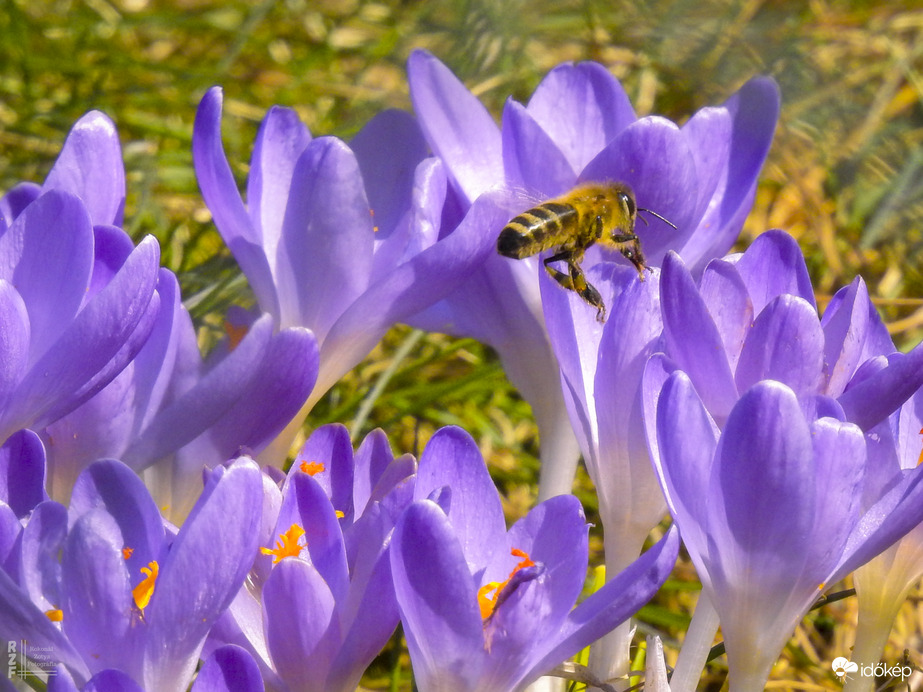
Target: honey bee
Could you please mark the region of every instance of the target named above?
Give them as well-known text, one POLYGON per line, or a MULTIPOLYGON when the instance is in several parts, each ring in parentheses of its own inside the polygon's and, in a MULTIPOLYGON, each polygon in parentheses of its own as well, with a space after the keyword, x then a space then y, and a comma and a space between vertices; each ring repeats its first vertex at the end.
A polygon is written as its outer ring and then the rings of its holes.
POLYGON ((590 182, 581 185, 560 197, 546 201, 520 214, 508 222, 499 235, 497 245, 499 254, 516 259, 528 257, 549 249, 555 249, 554 254, 544 259, 543 263, 550 276, 565 289, 574 291, 586 302, 597 309, 597 319, 601 322, 605 321, 606 308, 597 289, 588 282, 580 264, 586 249, 596 243, 617 250, 635 266, 642 281, 647 267, 639 239, 634 230, 638 211, 649 213, 676 229, 676 226, 655 212, 637 207, 633 192, 627 184, 616 182, 590 182), (559 261, 565 262, 569 269, 568 274, 550 265, 559 261))

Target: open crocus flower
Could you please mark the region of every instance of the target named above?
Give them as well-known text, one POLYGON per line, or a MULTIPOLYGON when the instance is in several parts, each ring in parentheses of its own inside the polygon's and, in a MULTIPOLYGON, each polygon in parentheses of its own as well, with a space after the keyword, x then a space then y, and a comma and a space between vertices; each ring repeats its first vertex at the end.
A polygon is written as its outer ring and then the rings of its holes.
POLYGON ((731 692, 762 689, 777 657, 798 621, 827 588, 892 544, 923 519, 923 467, 905 475, 881 492, 876 502, 865 511, 862 506, 862 491, 866 468, 866 447, 861 428, 841 417, 820 417, 804 409, 796 392, 784 383, 765 379, 750 387, 730 410, 721 432, 686 373, 677 370, 668 376, 660 395, 655 419, 658 448, 655 466, 671 511, 703 584, 704 593, 718 613, 727 652, 731 692))
MULTIPOLYGON (((920 524, 889 548, 854 572, 854 583, 858 598, 858 619, 855 645, 849 659, 861 665, 879 663, 894 620, 912 588, 923 575, 923 524, 920 524)), ((921 435, 923 428, 923 390, 920 390, 886 421, 873 428, 867 435, 869 459, 863 502, 868 505, 889 486, 909 474, 915 474, 923 458, 921 435)), ((872 677, 851 675, 844 687, 851 692, 871 691, 874 681, 872 677)))
POLYGON ((499 497, 473 439, 458 428, 443 428, 432 437, 421 458, 414 495, 419 498, 408 508, 395 529, 391 552, 395 589, 417 687, 423 692, 438 690, 446 692, 520 690, 629 617, 654 594, 670 572, 677 556, 678 536, 674 530, 615 579, 574 608, 585 578, 587 561, 587 526, 578 500, 571 495, 559 496, 541 503, 507 532, 499 497))
MULTIPOLYGON (((185 690, 192 679, 207 632, 239 590, 258 544, 262 499, 260 472, 253 460, 240 458, 211 472, 202 494, 182 528, 168 530, 140 478, 120 461, 96 461, 77 480, 68 510, 56 502, 39 502, 7 553, 0 574, 0 637, 8 641, 24 641, 43 648, 42 666, 55 661, 66 667, 72 680, 82 686, 91 676, 112 667, 146 690, 185 690)), ((10 535, 8 515, 1 510, 4 536, 10 535)))
POLYGON ((370 432, 354 455, 346 427, 330 425, 316 429, 300 452, 281 490, 266 477, 263 548, 251 571, 247 586, 242 588, 231 607, 212 632, 211 645, 234 643, 248 650, 260 666, 264 678, 271 687, 306 692, 352 692, 366 668, 390 638, 398 622, 388 551, 391 533, 397 519, 411 499, 415 462, 410 455, 394 459, 382 431, 370 432))
MULTIPOLYGON (((659 116, 637 118, 621 85, 606 69, 597 63, 563 64, 550 71, 526 105, 508 100, 500 129, 486 109, 442 63, 425 51, 415 51, 407 64, 412 102, 428 144, 445 165, 451 185, 449 194, 456 224, 485 192, 496 189, 524 189, 538 200, 557 197, 584 181, 620 181, 633 187, 638 207, 650 208, 676 225, 675 229, 653 216, 638 232, 649 264, 658 266, 668 249, 680 251, 688 263, 698 266, 728 250, 737 236, 754 198, 758 174, 767 153, 779 111, 778 89, 770 79, 752 79, 723 106, 701 109, 682 128, 659 116)), ((410 322, 428 329, 474 337, 496 348, 509 377, 532 406, 542 437, 542 473, 540 498, 569 491, 578 458, 556 378, 548 376, 557 370, 544 328, 537 280, 539 257, 511 261, 493 254, 459 290, 410 322)), ((590 267, 602 257, 597 248, 590 249, 583 266, 590 267)), ((480 231, 496 240, 499 228, 483 225, 480 231)), ((519 200, 510 217, 535 204, 519 200)))
POLYGON ((125 174, 117 131, 111 120, 100 111, 91 111, 77 121, 66 138, 60 154, 42 186, 29 182, 19 183, 0 198, 0 222, 9 227, 17 216, 42 193, 52 189, 68 192, 81 199, 93 225, 121 225, 126 193, 125 174))
POLYGON ((104 226, 95 227, 82 201, 71 194, 53 188, 37 198, 21 211, 0 239, 0 360, 0 441, 24 427, 40 428, 62 417, 91 397, 122 371, 146 341, 158 313, 159 298, 155 290, 158 272, 159 247, 150 236, 126 253, 117 270, 108 271, 107 257, 112 247, 110 236, 120 230, 104 226))
MULTIPOLYGON (((321 350, 318 379, 303 414, 339 379, 369 353, 389 327, 447 295, 494 247, 479 231, 484 226, 499 228, 506 214, 486 199, 465 223, 447 231, 440 222, 447 187, 442 165, 434 159, 424 159, 425 147, 415 123, 408 115, 388 110, 371 121, 349 145, 333 137, 313 138, 292 110, 276 107, 269 111, 258 133, 250 168, 246 205, 241 198, 223 150, 220 133, 222 92, 214 87, 204 95, 196 117, 193 141, 194 162, 202 194, 227 245, 245 273, 262 311, 273 315, 278 327, 301 326, 311 329, 321 350)), ((300 427, 303 415, 292 422, 300 427)))

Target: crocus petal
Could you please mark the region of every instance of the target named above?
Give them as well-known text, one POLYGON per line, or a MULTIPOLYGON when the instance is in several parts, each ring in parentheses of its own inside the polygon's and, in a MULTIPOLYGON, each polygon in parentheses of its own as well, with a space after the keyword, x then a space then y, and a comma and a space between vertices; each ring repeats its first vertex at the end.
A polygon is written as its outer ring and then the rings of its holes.
POLYGON ((368 354, 392 324, 405 321, 420 310, 445 297, 459 286, 488 257, 493 258, 495 245, 494 236, 483 229, 500 229, 510 216, 487 194, 474 204, 464 220, 452 233, 400 265, 356 300, 337 321, 323 342, 319 379, 311 398, 324 392, 368 354))
POLYGON ((245 649, 231 644, 219 648, 206 659, 198 673, 191 692, 263 692, 264 687, 259 668, 250 655, 245 649))
POLYGON ((463 429, 446 426, 433 435, 420 458, 414 494, 414 499, 425 499, 434 491, 446 486, 451 489, 451 505, 445 512, 469 562, 477 568, 488 564, 501 543, 505 546, 505 523, 501 504, 481 454, 472 438, 463 429))
POLYGON ((870 302, 865 284, 860 277, 856 277, 838 301, 836 310, 832 311, 828 308, 822 321, 824 337, 824 362, 828 365, 826 393, 832 396, 836 396, 844 391, 850 378, 862 361, 870 316, 868 306, 870 302))
POLYGON ((391 546, 391 560, 396 594, 416 680, 421 690, 444 690, 448 692, 460 692, 476 689, 487 657, 484 647, 483 623, 477 605, 476 587, 460 544, 448 519, 436 503, 422 499, 409 507, 396 527, 391 546))
POLYGON ((42 188, 35 183, 23 182, 15 185, 0 198, 0 228, 6 229, 10 227, 17 216, 42 193, 42 188))
POLYGON ((695 163, 687 142, 677 126, 664 118, 649 116, 634 123, 618 134, 586 167, 580 175, 580 180, 613 180, 626 182, 632 186, 639 207, 650 209, 670 220, 677 228, 673 228, 659 219, 651 218, 643 229, 636 228, 641 238, 648 261, 655 266, 659 265, 667 249, 681 246, 696 229, 697 196, 688 192, 697 189, 698 184, 695 163))
POLYGON ((128 561, 129 569, 136 573, 150 561, 158 558, 164 539, 163 523, 159 512, 143 482, 131 469, 121 462, 113 460, 102 460, 92 464, 81 473, 74 485, 69 507, 69 522, 72 526, 82 515, 97 509, 104 509, 116 522, 120 529, 125 546, 131 548, 133 552, 128 561))
POLYGON ((789 295, 782 295, 770 302, 756 318, 746 338, 739 360, 735 378, 738 389, 743 392, 761 379, 771 379, 785 384, 799 395, 810 395, 821 391, 824 372, 824 336, 814 307, 800 298, 789 295))
POLYGON ((661 305, 663 310, 664 336, 669 353, 681 369, 688 373, 711 414, 717 420, 723 420, 728 415, 738 396, 738 392, 720 334, 689 272, 675 254, 669 253, 664 260, 661 278, 661 305), (696 338, 689 338, 688 334, 694 334, 696 338))
POLYGON ((156 313, 150 314, 148 308, 153 300, 159 260, 159 249, 155 239, 148 237, 141 242, 109 285, 92 299, 69 324, 54 344, 33 366, 20 385, 20 393, 14 413, 7 414, 14 419, 33 418, 37 426, 47 424, 69 412, 101 388, 125 366, 143 342, 136 330, 143 324, 149 333, 156 313), (129 339, 137 347, 127 350, 123 347, 129 339))
POLYGON ((352 505, 357 516, 362 514, 371 499, 373 490, 394 459, 386 433, 377 427, 364 438, 355 453, 354 468, 351 472, 353 482, 348 486, 352 488, 352 505))
POLYGON ((837 400, 843 408, 849 420, 856 423, 862 430, 867 430, 886 418, 923 385, 923 344, 919 344, 907 354, 895 353, 887 357, 887 367, 847 389, 837 400))
POLYGON ((74 675, 86 680, 90 673, 83 659, 69 639, 30 600, 28 594, 19 587, 4 570, 0 569, 0 636, 4 641, 14 642, 26 639, 31 646, 54 653, 57 661, 67 666, 74 675))
MULTIPOLYGON (((504 170, 508 184, 515 188, 520 188, 539 195, 544 199, 558 195, 574 186, 578 170, 568 162, 558 145, 534 119, 530 111, 515 101, 508 100, 503 111, 502 134, 504 170)), ((535 206, 533 201, 529 206, 535 206)))
POLYGON ((313 567, 326 582, 335 602, 345 600, 349 586, 349 575, 342 535, 335 509, 318 481, 307 473, 295 473, 290 478, 279 514, 278 533, 284 532, 293 524, 297 524, 305 531, 304 540, 313 567))
POLYGON ((661 491, 650 465, 640 415, 638 393, 645 362, 654 351, 659 349, 662 329, 659 281, 657 274, 643 282, 638 280, 631 269, 625 268, 617 285, 621 288, 610 304, 613 317, 607 322, 599 348, 600 355, 593 387, 599 425, 597 459, 587 464, 596 485, 604 527, 619 527, 623 543, 629 543, 628 526, 633 528, 637 545, 633 547, 631 558, 635 557, 642 541, 652 526, 659 522, 666 510, 661 491), (626 480, 629 476, 631 491, 625 499, 626 480))
POLYGON ((815 566, 812 571, 822 577, 830 572, 837 563, 858 520, 862 501, 862 487, 866 470, 866 445, 861 430, 855 425, 826 418, 814 422, 811 427, 816 469, 816 488, 823 488, 817 495, 814 502, 815 522, 812 535, 824 537, 822 545, 814 548, 811 561, 815 566))
POLYGON ((570 163, 572 170, 579 171, 619 133, 637 119, 623 87, 601 64, 590 62, 563 64, 552 69, 537 87, 528 104, 528 112, 557 145, 570 163), (569 104, 565 115, 560 107, 564 103, 569 104))
POLYGON ((455 76, 446 66, 426 51, 415 49, 408 61, 408 78, 413 105, 426 139, 435 153, 446 163, 450 174, 470 203, 488 189, 503 181, 502 143, 499 129, 488 111, 455 76))
POLYGON ((760 575, 763 582, 772 574, 787 584, 790 577, 785 556, 809 552, 815 539, 811 531, 813 524, 813 502, 817 492, 811 434, 794 394, 790 389, 776 382, 767 381, 758 384, 744 393, 728 419, 716 458, 715 478, 724 500, 727 530, 734 536, 737 545, 754 547, 755 551, 736 565, 732 580, 743 579, 748 570, 760 575))
POLYGON ((126 545, 115 520, 101 508, 84 513, 71 527, 64 546, 61 565, 62 572, 63 620, 64 631, 95 672, 110 667, 136 671, 138 660, 137 635, 131 633, 131 619, 138 616, 132 598, 132 583, 122 551, 126 545))
POLYGON ((683 371, 676 371, 668 377, 661 392, 657 409, 657 438, 660 455, 652 460, 669 508, 678 526, 682 527, 685 542, 695 556, 708 553, 707 532, 708 513, 700 498, 708 496, 709 484, 718 436, 717 428, 703 406, 688 376, 683 371))
POLYGON ((739 273, 731 263, 721 260, 714 260, 707 265, 700 281, 699 291, 708 311, 718 330, 731 371, 737 370, 740 353, 753 320, 753 309, 747 289, 739 273))
POLYGON ((347 428, 341 424, 329 424, 317 428, 310 436, 296 457, 289 472, 290 478, 302 472, 298 469, 302 463, 318 463, 324 465, 324 470, 315 474, 311 474, 315 481, 322 487, 334 509, 340 511, 349 516, 352 510, 350 492, 354 484, 353 474, 356 466, 354 462, 352 445, 347 428))
POLYGON ((311 139, 311 135, 294 110, 275 106, 267 112, 255 139, 247 185, 247 204, 255 238, 260 240, 268 261, 276 274, 282 233, 283 215, 281 211, 285 209, 290 195, 294 169, 298 160, 311 139))
POLYGON ((262 506, 262 487, 260 470, 252 460, 242 457, 226 468, 220 467, 210 475, 202 494, 162 562, 155 590, 145 614, 148 626, 145 644, 144 683, 150 689, 163 689, 188 683, 192 676, 204 639, 215 620, 229 606, 249 569, 256 551, 262 506))
POLYGON ((0 333, 0 409, 7 409, 15 393, 15 389, 27 369, 30 358, 30 324, 28 310, 20 295, 13 285, 5 280, 0 279, 0 324, 4 325, 0 333))
POLYGON ((399 612, 394 594, 388 541, 395 520, 378 505, 374 505, 360 518, 364 528, 373 523, 374 528, 362 532, 357 547, 351 579, 349 598, 338 604, 339 620, 343 629, 340 648, 330 666, 326 690, 348 692, 355 690, 365 669, 379 653, 393 633, 399 621, 399 612))
POLYGON ((123 460, 137 470, 169 454, 177 448, 188 443, 217 421, 238 399, 242 390, 241 383, 250 381, 268 348, 272 338, 273 325, 271 316, 265 315, 255 322, 244 338, 235 349, 198 380, 194 387, 186 391, 159 414, 151 425, 138 436, 134 443, 122 456, 123 460))
POLYGON ((289 197, 282 229, 284 247, 278 249, 287 259, 279 265, 275 278, 281 302, 281 326, 300 325, 309 327, 322 343, 336 318, 366 289, 373 257, 374 233, 369 203, 357 160, 346 144, 334 137, 321 137, 309 143, 294 169, 291 186, 297 193, 289 197), (288 295, 298 302, 294 305, 287 304, 288 295), (281 273, 284 264, 289 273, 281 273))
POLYGON ((812 306, 816 306, 813 289, 803 255, 796 241, 789 235, 781 231, 770 230, 759 235, 736 263, 737 268, 747 287, 753 306, 754 314, 759 314, 770 301, 780 295, 787 294, 798 296, 805 300, 812 306))
POLYGON ((326 676, 339 636, 335 614, 335 600, 322 576, 308 562, 295 558, 286 558, 274 568, 263 589, 264 618, 269 650, 277 672, 291 689, 312 690, 326 690, 326 676))
POLYGON ((248 279, 264 312, 279 315, 278 299, 269 263, 261 245, 262 240, 258 229, 254 229, 242 200, 226 157, 221 139, 221 112, 223 95, 221 88, 213 87, 204 95, 197 111, 193 132, 193 157, 197 180, 207 205, 223 238, 248 279))
POLYGON ((706 156, 714 141, 712 128, 701 126, 711 120, 711 111, 726 111, 730 117, 732 126, 726 167, 707 210, 699 223, 699 229, 708 232, 695 233, 679 252, 696 273, 710 258, 720 256, 727 252, 735 240, 752 205, 759 174, 769 150, 780 109, 780 96, 778 86, 772 79, 758 77, 750 80, 721 107, 701 109, 683 128, 697 157, 697 167, 701 169, 704 161, 710 160, 716 165, 722 163, 706 156))
POLYGON ((377 114, 359 132, 349 145, 355 153, 367 192, 369 205, 374 214, 373 218, 377 237, 387 238, 397 225, 411 197, 416 166, 426 157, 428 150, 419 127, 411 115, 402 111, 390 109, 377 114))
POLYGON ((629 618, 657 592, 674 567, 678 555, 680 541, 677 526, 672 526, 660 541, 614 578, 574 609, 558 633, 558 642, 537 661, 523 678, 522 682, 530 682, 573 654, 610 631, 629 618))
POLYGON ((114 669, 108 669, 98 673, 82 688, 82 692, 145 692, 143 688, 128 675, 120 670, 114 669))
POLYGON ((235 398, 226 402, 227 407, 209 430, 209 436, 222 457, 232 456, 239 448, 246 447, 258 453, 278 435, 292 419, 310 395, 317 377, 319 362, 318 347, 313 335, 307 328, 291 327, 274 334, 259 361, 254 364, 246 379, 237 382, 237 390, 235 398))
POLYGON ((541 588, 537 588, 527 604, 505 601, 494 614, 504 616, 504 621, 517 609, 515 620, 519 627, 515 627, 511 621, 504 638, 493 638, 491 650, 492 664, 502 666, 504 651, 509 656, 531 663, 543 648, 542 633, 551 639, 555 638, 581 592, 586 574, 588 543, 588 529, 579 500, 571 495, 560 495, 540 503, 511 527, 508 535, 509 545, 527 553, 532 561, 543 566, 541 588))
POLYGON ((67 531, 67 510, 61 505, 54 502, 42 502, 32 513, 22 532, 21 541, 20 583, 27 592, 33 604, 45 612, 57 608, 61 602, 61 594, 58 588, 61 576, 60 555, 67 531))
POLYGON ((23 517, 40 503, 48 499, 44 489, 45 473, 45 450, 39 437, 31 430, 22 430, 12 435, 0 448, 0 501, 5 502, 19 517, 23 517))
POLYGON ((864 514, 856 526, 843 552, 840 564, 828 579, 828 583, 834 583, 890 546, 923 521, 923 476, 920 472, 923 467, 917 467, 903 476, 883 497, 864 514))
POLYGON ((45 180, 43 190, 60 190, 69 192, 79 197, 85 205, 93 224, 108 224, 121 225, 126 191, 124 166, 117 131, 111 120, 100 111, 91 111, 77 121, 68 135, 58 158, 45 180))
POLYGON ((23 212, 0 239, 0 275, 11 282, 22 297, 29 311, 33 359, 45 353, 71 322, 83 302, 90 280, 93 262, 93 232, 89 216, 80 199, 61 191, 52 191, 45 194, 23 212))

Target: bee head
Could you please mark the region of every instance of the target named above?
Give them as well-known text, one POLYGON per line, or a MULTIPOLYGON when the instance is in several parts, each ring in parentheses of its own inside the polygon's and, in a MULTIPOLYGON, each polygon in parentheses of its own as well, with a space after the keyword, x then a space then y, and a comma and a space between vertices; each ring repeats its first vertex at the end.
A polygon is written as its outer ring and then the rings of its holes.
POLYGON ((627 188, 618 192, 616 196, 622 213, 626 218, 629 231, 633 230, 635 223, 637 212, 637 206, 632 192, 627 188))

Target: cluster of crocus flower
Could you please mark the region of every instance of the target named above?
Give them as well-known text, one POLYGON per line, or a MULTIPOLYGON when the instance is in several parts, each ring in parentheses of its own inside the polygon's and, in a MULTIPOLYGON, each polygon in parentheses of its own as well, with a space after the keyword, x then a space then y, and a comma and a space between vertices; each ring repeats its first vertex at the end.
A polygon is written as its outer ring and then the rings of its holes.
POLYGON ((222 149, 222 90, 207 91, 196 115, 192 152, 203 197, 257 299, 254 313, 235 313, 227 340, 203 358, 175 276, 159 266, 158 244, 150 237, 135 245, 121 228, 126 179, 115 127, 94 111, 76 123, 44 185, 19 184, 0 199, 0 635, 22 657, 12 675, 46 677, 49 690, 352 691, 401 623, 418 690, 522 690, 592 643, 588 681, 617 686, 628 671, 631 618, 670 575, 682 539, 704 585, 696 616, 672 678, 667 678, 660 641, 649 641, 648 690, 692 690, 719 622, 725 639, 732 690, 759 689, 798 620, 825 590, 854 570, 865 625, 856 653, 869 662, 877 656, 896 608, 920 573, 923 478, 919 463, 923 347, 897 353, 859 278, 840 291, 819 319, 806 266, 795 241, 780 231, 765 232, 746 252, 725 257, 750 207, 778 114, 778 92, 772 80, 754 78, 722 106, 700 110, 682 128, 659 116, 637 118, 622 87, 602 66, 590 62, 552 69, 526 106, 509 100, 499 128, 478 100, 433 55, 417 50, 409 60, 409 83, 416 117, 394 110, 379 114, 349 142, 311 135, 291 109, 270 109, 256 137, 244 200, 222 149), (369 434, 356 449, 341 424, 316 429, 284 474, 278 465, 311 406, 398 322, 477 338, 492 346, 536 412, 545 462, 537 506, 508 528, 498 493, 474 440, 459 427, 438 430, 417 459, 394 455, 382 430, 369 434), (497 233, 526 203, 516 189, 547 199, 590 180, 622 180, 656 216, 639 232, 650 267, 644 278, 618 257, 593 247, 584 258, 586 273, 608 310, 608 321, 541 270, 541 256, 515 261, 496 254, 497 233), (588 526, 578 499, 567 493, 579 450, 597 487, 609 582, 581 601, 588 560, 588 526), (668 512, 674 522, 645 553, 641 549, 668 512))

